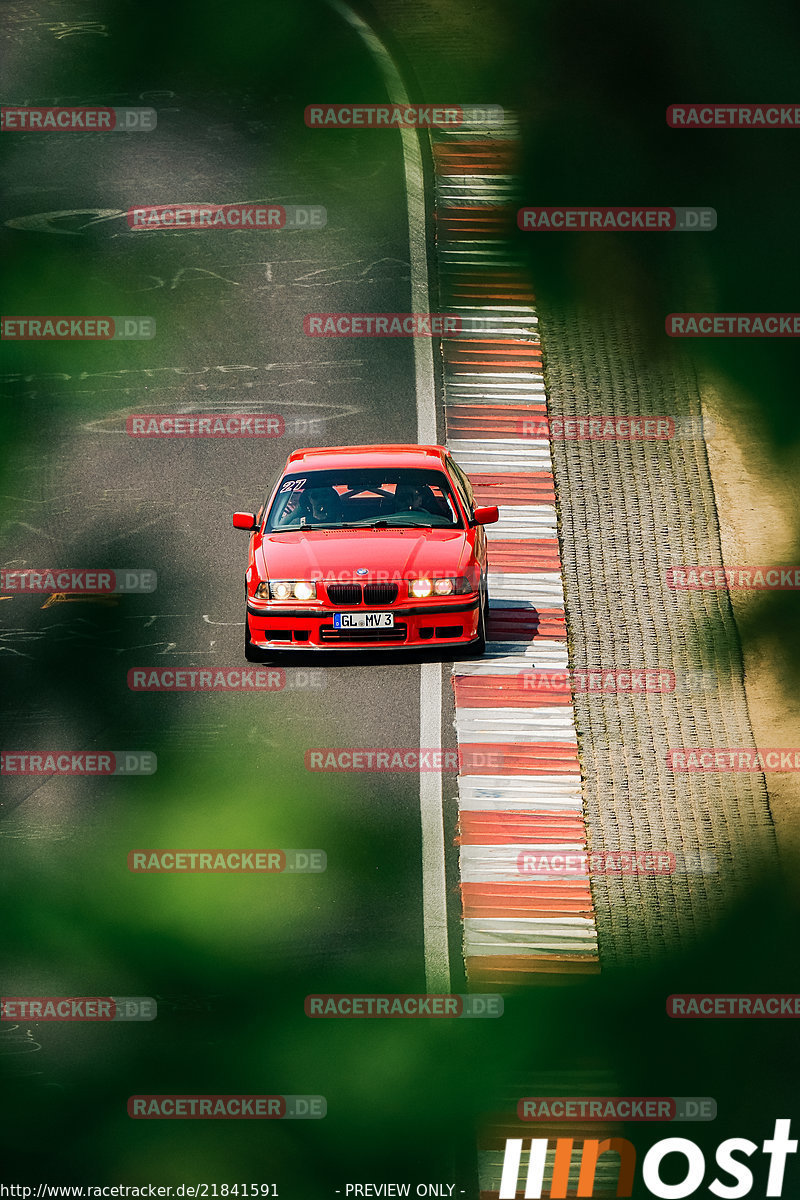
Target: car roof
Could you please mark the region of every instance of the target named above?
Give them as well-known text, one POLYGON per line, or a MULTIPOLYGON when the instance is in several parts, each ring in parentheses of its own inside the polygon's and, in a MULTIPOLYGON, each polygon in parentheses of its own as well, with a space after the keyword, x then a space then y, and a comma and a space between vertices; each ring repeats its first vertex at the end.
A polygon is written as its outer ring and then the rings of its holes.
POLYGON ((292 469, 315 470, 335 469, 343 466, 357 468, 396 468, 401 467, 427 469, 441 469, 445 460, 450 458, 449 452, 445 447, 436 445, 397 444, 315 447, 298 449, 289 456, 286 465, 286 472, 292 469))

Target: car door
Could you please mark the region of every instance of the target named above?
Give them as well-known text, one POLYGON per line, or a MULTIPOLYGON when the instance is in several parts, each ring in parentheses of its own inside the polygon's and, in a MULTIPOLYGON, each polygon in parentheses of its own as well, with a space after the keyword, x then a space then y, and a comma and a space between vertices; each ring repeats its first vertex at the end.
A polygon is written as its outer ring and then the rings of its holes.
POLYGON ((487 537, 484 527, 473 525, 475 505, 475 499, 471 483, 466 475, 451 457, 447 461, 450 477, 466 512, 469 522, 468 537, 474 554, 481 567, 481 572, 485 576, 487 568, 487 537))

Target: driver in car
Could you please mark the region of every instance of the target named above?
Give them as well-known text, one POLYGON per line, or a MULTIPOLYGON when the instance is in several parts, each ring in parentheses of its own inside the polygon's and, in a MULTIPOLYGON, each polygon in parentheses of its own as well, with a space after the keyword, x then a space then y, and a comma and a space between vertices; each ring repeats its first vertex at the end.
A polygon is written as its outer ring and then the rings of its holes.
POLYGON ((397 488, 397 495, 398 503, 397 512, 417 512, 432 515, 452 517, 452 515, 445 501, 438 499, 427 484, 418 483, 409 485, 402 485, 397 488))
POLYGON ((310 489, 302 493, 292 517, 300 519, 300 523, 312 526, 317 523, 337 523, 341 518, 341 507, 338 495, 333 487, 310 489))

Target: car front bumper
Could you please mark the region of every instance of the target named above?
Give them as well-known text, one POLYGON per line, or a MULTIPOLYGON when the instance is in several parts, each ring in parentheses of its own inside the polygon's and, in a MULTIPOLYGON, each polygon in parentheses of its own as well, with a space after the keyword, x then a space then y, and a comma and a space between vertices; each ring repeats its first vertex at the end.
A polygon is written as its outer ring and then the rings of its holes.
POLYGON ((354 609, 312 605, 300 608, 287 605, 255 605, 248 601, 246 618, 251 642, 256 649, 271 650, 342 650, 404 648, 422 648, 437 645, 467 645, 477 640, 480 620, 480 597, 469 596, 458 601, 394 605, 379 609, 359 608, 354 609), (394 629, 334 630, 333 617, 336 612, 366 612, 374 611, 393 612, 394 629))

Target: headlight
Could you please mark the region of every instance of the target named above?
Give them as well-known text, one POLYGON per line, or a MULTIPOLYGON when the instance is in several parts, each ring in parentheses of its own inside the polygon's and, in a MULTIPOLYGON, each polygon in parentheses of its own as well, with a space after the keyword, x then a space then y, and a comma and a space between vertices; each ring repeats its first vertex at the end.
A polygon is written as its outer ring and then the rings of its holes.
POLYGON ((273 580, 268 584, 259 584, 255 594, 257 598, 266 598, 266 592, 260 591, 268 586, 270 598, 280 600, 298 599, 303 601, 316 599, 316 581, 305 581, 273 580))
POLYGON ((418 599, 432 596, 448 596, 456 594, 468 594, 477 589, 473 587, 469 577, 449 577, 432 580, 427 577, 409 581, 409 597, 418 599))

